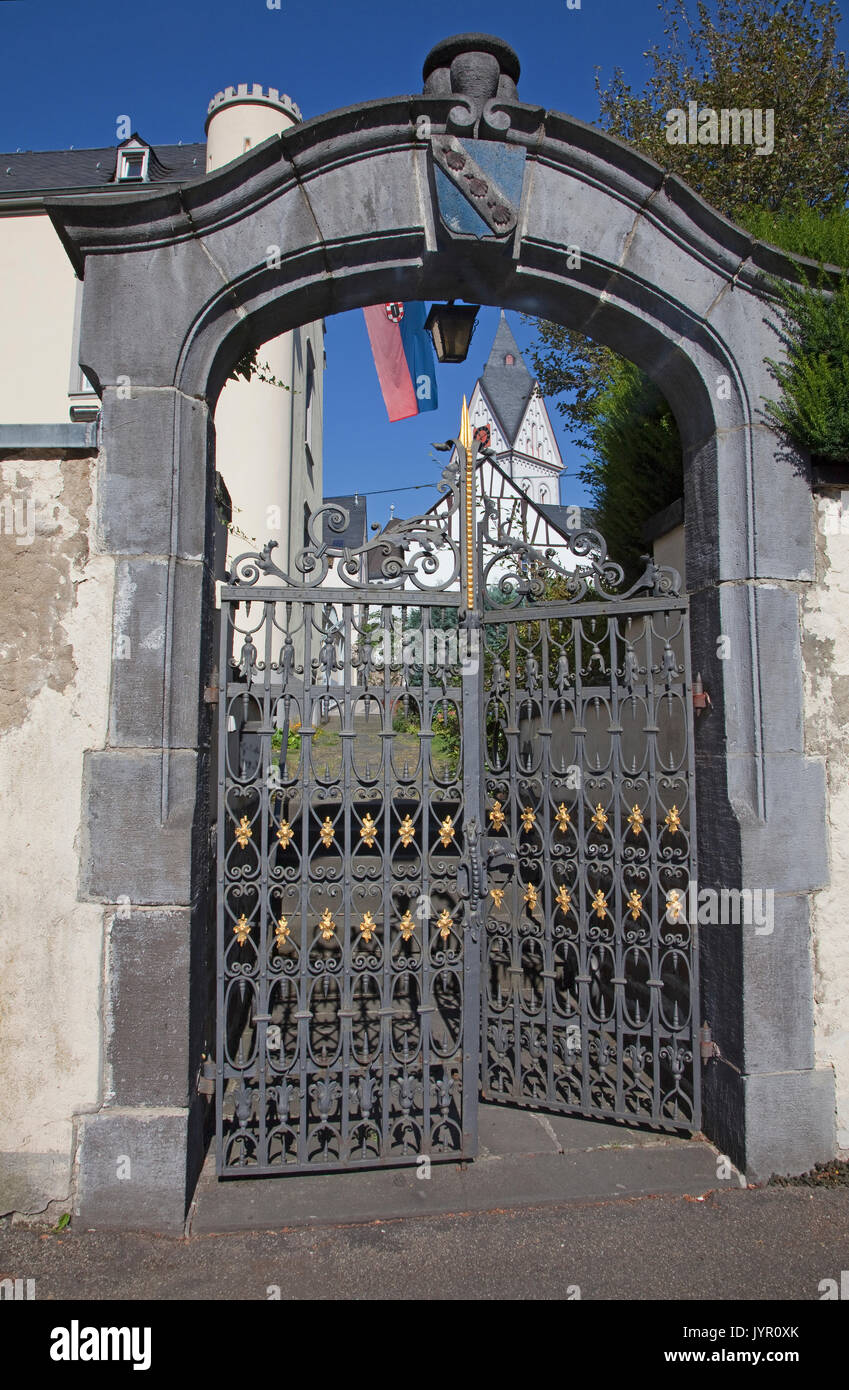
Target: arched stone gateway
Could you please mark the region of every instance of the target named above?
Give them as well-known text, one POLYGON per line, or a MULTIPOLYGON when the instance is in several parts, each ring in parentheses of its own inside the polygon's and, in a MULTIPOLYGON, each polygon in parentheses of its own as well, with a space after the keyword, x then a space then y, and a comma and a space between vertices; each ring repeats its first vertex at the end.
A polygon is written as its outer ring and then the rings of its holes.
POLYGON ((453 297, 541 314, 591 336, 633 360, 661 386, 676 415, 685 448, 687 566, 693 660, 712 696, 713 712, 696 726, 700 879, 706 885, 775 889, 775 927, 770 942, 732 925, 703 931, 701 946, 701 1011, 722 1054, 703 1071, 703 1129, 754 1178, 806 1166, 834 1152, 833 1073, 813 1067, 809 894, 826 882, 824 769, 804 756, 798 612, 800 587, 814 571, 813 515, 808 464, 780 454, 759 413, 771 385, 763 359, 776 349, 762 287, 765 272, 792 274, 789 262, 719 216, 678 180, 597 129, 519 100, 517 56, 499 39, 467 34, 436 46, 424 64, 425 92, 347 108, 299 125, 179 192, 51 204, 51 216, 85 285, 80 357, 103 402, 100 536, 125 580, 160 603, 163 643, 113 664, 109 746, 88 754, 81 894, 104 905, 130 899, 137 951, 132 968, 111 975, 107 1059, 118 1046, 124 1063, 107 1105, 80 1119, 80 1196, 83 1221, 179 1229, 203 1157, 206 1100, 195 1093, 211 1012, 210 707, 203 694, 214 681, 214 401, 243 351, 301 323, 375 302, 453 297), (132 1156, 132 1182, 116 1178, 119 1156, 132 1156))

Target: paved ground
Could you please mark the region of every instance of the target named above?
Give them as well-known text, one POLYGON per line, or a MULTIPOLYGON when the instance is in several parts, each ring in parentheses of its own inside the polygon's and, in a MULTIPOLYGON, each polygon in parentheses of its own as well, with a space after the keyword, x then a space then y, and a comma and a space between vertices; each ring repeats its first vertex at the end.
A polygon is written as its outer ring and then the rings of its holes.
POLYGON ((659 1194, 699 1195, 717 1186, 717 1152, 710 1144, 658 1132, 482 1104, 479 1125, 480 1153, 472 1164, 432 1164, 429 1178, 418 1178, 415 1167, 264 1180, 216 1180, 212 1155, 207 1159, 187 1228, 192 1235, 321 1224, 346 1224, 399 1217, 483 1211, 509 1207, 554 1204, 564 1201, 659 1194))
POLYGON ((37 1299, 264 1300, 276 1294, 283 1300, 568 1299, 578 1286, 582 1300, 820 1300, 819 1283, 849 1269, 849 1192, 770 1188, 716 1192, 701 1200, 678 1197, 630 1198, 392 1220, 349 1226, 327 1225, 275 1232, 241 1233, 180 1239, 124 1233, 69 1231, 54 1236, 16 1227, 0 1232, 0 1277, 34 1278, 37 1299))
POLYGON ((408 1170, 219 1184, 207 1166, 190 1217, 188 1238, 69 1228, 62 1232, 7 1223, 0 1231, 0 1278, 35 1279, 36 1299, 281 1300, 322 1299, 552 1299, 681 1300, 821 1300, 820 1282, 845 1275, 849 1294, 849 1187, 743 1189, 708 1143, 577 1120, 484 1106, 481 1117, 481 1157, 469 1166, 434 1165, 428 1181, 408 1170))

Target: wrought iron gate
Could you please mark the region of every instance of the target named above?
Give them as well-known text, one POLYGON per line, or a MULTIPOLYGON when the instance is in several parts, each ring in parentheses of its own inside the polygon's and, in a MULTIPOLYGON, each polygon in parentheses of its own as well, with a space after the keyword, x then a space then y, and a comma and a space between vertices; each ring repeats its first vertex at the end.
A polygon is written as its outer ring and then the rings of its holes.
POLYGON ((510 618, 486 616, 485 790, 489 830, 515 848, 518 862, 514 873, 491 871, 485 936, 482 1085, 487 1099, 669 1127, 699 1128, 699 1107, 695 1039, 695 944, 689 918, 688 884, 695 879, 687 612, 685 604, 644 598, 637 605, 588 603, 580 610, 552 602, 510 618))
POLYGON ((674 574, 651 565, 627 594, 598 534, 579 530, 564 543, 570 558, 533 548, 474 487, 482 449, 466 432, 442 478, 443 500, 430 512, 354 551, 333 549, 349 518, 336 506, 316 513, 294 577, 274 565, 271 549, 238 558, 219 598, 222 611, 219 690, 217 1148, 221 1176, 392 1165, 475 1155, 478 1089, 490 1100, 675 1127, 698 1128, 695 943, 686 908, 694 857, 687 610, 674 574))

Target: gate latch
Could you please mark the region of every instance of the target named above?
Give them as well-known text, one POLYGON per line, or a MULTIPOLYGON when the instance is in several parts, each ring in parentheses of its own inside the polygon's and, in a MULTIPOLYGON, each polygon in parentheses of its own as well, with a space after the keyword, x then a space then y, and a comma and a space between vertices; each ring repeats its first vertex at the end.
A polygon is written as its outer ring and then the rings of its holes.
POLYGON ((517 857, 514 849, 504 840, 481 837, 478 821, 469 820, 466 830, 466 837, 469 863, 461 865, 460 893, 462 898, 469 903, 469 922, 473 941, 477 941, 479 932, 483 924, 485 913, 483 905, 489 891, 488 870, 495 867, 508 867, 516 862, 517 857))
POLYGON ((696 677, 692 684, 692 699, 694 711, 697 717, 707 708, 712 708, 712 703, 708 692, 704 690, 700 672, 696 677))

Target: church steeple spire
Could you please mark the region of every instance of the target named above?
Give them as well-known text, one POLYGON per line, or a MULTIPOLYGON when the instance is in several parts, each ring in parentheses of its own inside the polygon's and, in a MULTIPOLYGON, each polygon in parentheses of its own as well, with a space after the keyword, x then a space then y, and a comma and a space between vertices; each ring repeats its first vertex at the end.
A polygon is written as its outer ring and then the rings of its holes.
POLYGON ((481 384, 489 400, 496 411, 509 445, 513 445, 518 435, 526 409, 534 388, 534 381, 523 359, 503 309, 493 345, 481 378, 481 384))

